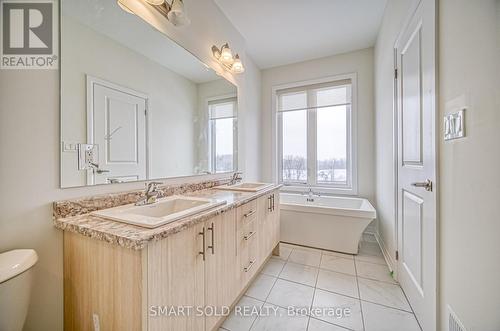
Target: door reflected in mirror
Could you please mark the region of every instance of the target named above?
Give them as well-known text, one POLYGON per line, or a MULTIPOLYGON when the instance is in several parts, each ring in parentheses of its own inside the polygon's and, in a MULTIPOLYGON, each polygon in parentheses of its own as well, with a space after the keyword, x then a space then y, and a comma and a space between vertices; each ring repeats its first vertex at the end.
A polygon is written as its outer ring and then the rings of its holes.
POLYGON ((227 172, 237 170, 238 122, 238 102, 237 89, 232 83, 217 75, 190 53, 138 17, 121 10, 115 1, 100 0, 94 1, 91 7, 88 2, 76 0, 65 0, 61 5, 61 187, 69 187, 227 172))

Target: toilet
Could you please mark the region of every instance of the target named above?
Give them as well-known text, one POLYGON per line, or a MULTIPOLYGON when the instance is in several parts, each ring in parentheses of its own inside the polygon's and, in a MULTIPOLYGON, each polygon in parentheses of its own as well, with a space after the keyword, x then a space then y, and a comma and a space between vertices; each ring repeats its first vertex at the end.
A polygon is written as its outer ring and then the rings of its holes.
POLYGON ((37 253, 31 249, 18 249, 0 253, 0 331, 22 331, 28 309, 31 289, 32 277, 32 268, 36 263, 38 259, 37 253))

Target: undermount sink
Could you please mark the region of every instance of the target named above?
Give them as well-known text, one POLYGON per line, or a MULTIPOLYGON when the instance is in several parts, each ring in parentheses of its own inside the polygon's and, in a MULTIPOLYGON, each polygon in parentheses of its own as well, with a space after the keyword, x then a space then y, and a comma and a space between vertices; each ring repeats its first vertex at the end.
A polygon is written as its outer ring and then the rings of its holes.
POLYGON ((171 196, 159 200, 155 203, 148 205, 137 206, 132 204, 96 211, 91 213, 91 215, 97 216, 121 222, 148 228, 154 228, 195 214, 227 203, 224 201, 219 201, 208 199, 191 197, 177 196, 171 196))
POLYGON ((272 183, 247 182, 243 182, 245 183, 241 183, 232 185, 224 185, 215 187, 216 189, 223 190, 235 191, 252 192, 257 192, 267 188, 273 185, 272 183))

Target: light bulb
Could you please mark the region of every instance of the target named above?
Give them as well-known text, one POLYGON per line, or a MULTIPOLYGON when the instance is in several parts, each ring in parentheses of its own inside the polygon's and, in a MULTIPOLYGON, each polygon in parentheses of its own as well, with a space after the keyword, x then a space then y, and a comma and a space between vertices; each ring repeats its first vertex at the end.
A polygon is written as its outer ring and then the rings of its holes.
POLYGON ((233 57, 232 52, 227 43, 226 44, 222 46, 220 60, 223 63, 229 65, 233 63, 234 62, 234 58, 233 57))
POLYGON ((168 20, 174 25, 177 26, 185 26, 190 24, 190 19, 188 18, 184 9, 184 5, 182 1, 180 0, 173 0, 170 10, 167 15, 168 20))
POLYGON ((241 61, 238 54, 236 54, 234 61, 231 68, 234 73, 243 73, 244 71, 245 70, 241 61))

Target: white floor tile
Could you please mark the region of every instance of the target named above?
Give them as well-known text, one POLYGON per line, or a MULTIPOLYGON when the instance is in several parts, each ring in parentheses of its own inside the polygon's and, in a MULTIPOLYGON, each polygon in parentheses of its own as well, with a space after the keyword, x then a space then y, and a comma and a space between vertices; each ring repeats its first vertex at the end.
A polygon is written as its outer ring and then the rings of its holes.
POLYGON ((356 278, 355 276, 324 270, 320 270, 318 276, 317 287, 328 291, 335 292, 341 294, 358 298, 358 288, 356 278))
POLYGON ((278 279, 273 288, 268 298, 267 297, 267 302, 272 304, 286 308, 291 307, 303 308, 305 307, 310 308, 311 306, 314 293, 314 288, 309 286, 304 285, 288 281, 282 279, 278 279))
POLYGON ((358 280, 361 299, 399 309, 402 309, 411 312, 411 309, 403 292, 399 285, 361 278, 358 279, 358 280))
POLYGON ((308 250, 300 248, 294 248, 291 253, 288 259, 290 261, 295 263, 307 265, 315 267, 319 267, 321 258, 321 251, 313 250, 308 250))
POLYGON ((279 278, 296 282, 306 285, 315 287, 317 275, 319 270, 320 269, 304 265, 287 262, 280 274, 279 278))
POLYGON ((366 331, 420 331, 420 328, 413 314, 399 310, 386 307, 366 302, 362 302, 363 311, 366 331))
POLYGON ((354 330, 363 330, 363 322, 361 314, 360 300, 341 295, 317 289, 315 293, 313 304, 313 308, 326 308, 330 309, 341 308, 348 308, 350 311, 348 315, 342 316, 333 316, 327 312, 318 316, 316 315, 313 317, 333 324, 334 324, 354 330))
POLYGON ((267 304, 263 307, 273 307, 278 310, 276 314, 272 313, 266 316, 259 316, 252 326, 251 330, 254 331, 306 331, 308 322, 308 316, 288 316, 287 311, 288 310, 267 304))
POLYGON ((393 279, 387 266, 383 265, 366 262, 359 261, 355 261, 357 274, 360 278, 361 277, 393 283, 397 282, 393 279))
POLYGON ((356 275, 355 267, 354 264, 354 260, 331 255, 326 255, 324 254, 321 259, 320 268, 344 273, 352 275, 356 275))
POLYGON ((360 261, 374 263, 383 265, 387 265, 387 264, 383 256, 379 255, 371 255, 363 254, 359 254, 354 257, 354 258, 356 261, 360 261))
POLYGON ((285 264, 285 261, 282 260, 274 257, 271 257, 266 264, 262 270, 262 273, 272 276, 278 277, 277 276, 279 275, 285 264))
POLYGON ((317 319, 311 318, 310 318, 308 327, 307 331, 344 331, 348 330, 342 327, 331 324, 317 319))
POLYGON ((292 251, 292 249, 289 245, 287 246, 283 245, 285 244, 280 244, 280 255, 275 257, 283 260, 287 260, 289 257, 292 251))
POLYGON ((362 241, 360 242, 359 253, 361 254, 383 256, 381 249, 377 242, 372 242, 362 241))
POLYGON ((253 282, 251 286, 247 289, 246 295, 255 298, 259 300, 265 301, 271 290, 277 278, 261 273, 253 282))
POLYGON ((256 315, 251 315, 245 316, 239 313, 243 311, 244 307, 249 307, 245 309, 253 309, 253 307, 259 308, 263 306, 264 302, 254 299, 249 297, 243 296, 237 304, 234 310, 230 314, 224 322, 221 328, 231 331, 248 331, 257 317, 256 315))

